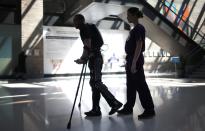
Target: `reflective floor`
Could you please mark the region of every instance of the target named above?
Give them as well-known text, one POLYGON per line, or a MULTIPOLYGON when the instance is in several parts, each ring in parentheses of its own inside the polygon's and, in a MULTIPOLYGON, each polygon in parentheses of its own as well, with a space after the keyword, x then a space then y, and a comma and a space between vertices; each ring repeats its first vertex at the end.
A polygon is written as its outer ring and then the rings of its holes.
MULTIPOLYGON (((103 97, 100 102, 102 113, 102 117, 97 117, 89 118, 85 117, 84 112, 91 109, 91 89, 89 85, 89 76, 86 77, 82 96, 81 107, 78 107, 79 101, 79 96, 75 107, 70 130, 75 131, 205 131, 205 80, 189 79, 159 78, 146 78, 151 91, 155 105, 156 113, 156 117, 145 120, 138 120, 137 115, 143 111, 137 96, 136 104, 134 108, 134 115, 120 116, 116 114, 109 116, 108 114, 110 108, 103 97)), ((20 80, 0 81, 0 131, 67 131, 66 127, 69 120, 79 78, 77 75, 76 77, 58 77, 52 78, 20 80)), ((103 81, 109 88, 116 98, 125 104, 126 98, 126 86, 125 75, 103 75, 103 81)), ((79 92, 80 95, 81 90, 79 92)))

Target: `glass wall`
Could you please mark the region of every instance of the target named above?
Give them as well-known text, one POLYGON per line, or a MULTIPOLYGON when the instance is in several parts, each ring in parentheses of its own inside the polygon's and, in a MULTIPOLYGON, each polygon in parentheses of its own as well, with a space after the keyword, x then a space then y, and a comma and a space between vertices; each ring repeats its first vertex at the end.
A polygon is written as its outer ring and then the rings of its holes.
MULTIPOLYGON (((182 31, 191 38, 197 43, 199 44, 203 44, 205 41, 205 27, 204 29, 205 21, 204 23, 205 16, 204 12, 205 8, 205 4, 204 0, 161 0, 155 1, 151 0, 147 0, 147 2, 155 8, 162 14, 170 21, 182 31)), ((200 45, 203 46, 205 45, 200 45)))
POLYGON ((0 74, 4 74, 4 73, 7 69, 7 68, 11 61, 12 55, 12 49, 11 51, 12 47, 12 38, 8 36, 0 36, 0 74))
POLYGON ((3 76, 3 77, 6 76, 11 75, 15 66, 17 62, 17 58, 18 50, 20 50, 21 46, 21 1, 19 0, 6 0, 8 1, 2 0, 4 1, 0 1, 0 77, 3 76))

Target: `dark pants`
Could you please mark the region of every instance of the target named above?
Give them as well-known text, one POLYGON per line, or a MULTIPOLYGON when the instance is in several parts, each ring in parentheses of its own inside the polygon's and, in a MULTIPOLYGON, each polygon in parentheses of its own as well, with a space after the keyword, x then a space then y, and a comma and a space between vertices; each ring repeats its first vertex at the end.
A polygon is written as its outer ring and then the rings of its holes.
MULTIPOLYGON (((130 70, 130 66, 128 67, 126 67, 126 71, 127 79, 126 77, 127 91, 127 103, 125 104, 125 108, 129 109, 133 109, 134 105, 135 105, 136 97, 136 93, 138 92, 139 97, 142 107, 146 110, 153 110, 154 108, 154 106, 153 101, 151 96, 150 91, 146 82, 144 72, 143 65, 143 61, 140 65, 139 63, 137 67, 137 72, 133 74, 130 70)), ((130 65, 129 63, 128 65, 130 65)))
POLYGON ((93 105, 93 109, 100 108, 99 105, 99 103, 101 95, 102 93, 102 95, 105 99, 109 105, 109 106, 113 107, 114 105, 113 101, 114 102, 117 101, 115 98, 109 91, 105 84, 103 84, 101 79, 102 77, 102 73, 101 73, 103 62, 102 56, 101 55, 96 57, 91 57, 89 60, 88 67, 89 65, 90 73, 90 85, 92 88, 92 97, 93 105))

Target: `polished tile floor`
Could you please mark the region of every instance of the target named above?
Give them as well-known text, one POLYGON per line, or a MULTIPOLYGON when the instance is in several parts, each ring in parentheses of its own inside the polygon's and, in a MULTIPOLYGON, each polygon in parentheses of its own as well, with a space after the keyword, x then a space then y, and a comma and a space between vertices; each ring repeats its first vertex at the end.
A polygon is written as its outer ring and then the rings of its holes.
MULTIPOLYGON (((75 107, 70 130, 73 131, 205 131, 205 80, 195 79, 156 78, 148 77, 147 80, 155 105, 156 111, 156 117, 145 120, 138 120, 137 115, 143 112, 143 110, 137 97, 133 115, 121 116, 115 114, 111 116, 108 115, 110 108, 103 97, 100 104, 103 116, 90 118, 85 117, 84 112, 90 110, 91 106, 91 90, 89 84, 89 77, 86 76, 82 97, 81 108, 78 107, 79 101, 79 97, 77 98, 77 102, 75 107)), ((78 82, 79 76, 75 76, 71 77, 61 77, 37 79, 19 80, 21 81, 13 80, 4 80, 0 81, 0 131, 67 131, 66 127, 69 120, 78 82)), ((125 96, 126 86, 125 75, 103 75, 103 82, 108 86, 110 91, 115 95, 117 99, 124 103, 126 100, 126 94, 125 96)))

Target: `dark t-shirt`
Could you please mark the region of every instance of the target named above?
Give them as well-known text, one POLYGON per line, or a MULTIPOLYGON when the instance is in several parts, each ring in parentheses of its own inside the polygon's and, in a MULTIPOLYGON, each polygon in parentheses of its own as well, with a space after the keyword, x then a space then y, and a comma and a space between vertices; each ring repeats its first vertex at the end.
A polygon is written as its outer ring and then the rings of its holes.
POLYGON ((139 24, 137 24, 130 32, 128 37, 126 41, 125 47, 125 51, 127 56, 126 55, 126 60, 129 65, 131 64, 133 59, 136 47, 136 41, 140 40, 144 41, 143 42, 141 53, 137 62, 137 64, 144 64, 143 56, 142 52, 143 53, 145 49, 145 29, 143 25, 139 24))
POLYGON ((103 44, 103 39, 99 31, 95 25, 93 24, 86 23, 81 29, 80 27, 80 32, 81 40, 84 41, 86 39, 91 39, 91 51, 94 52, 100 52, 100 49, 103 44))

